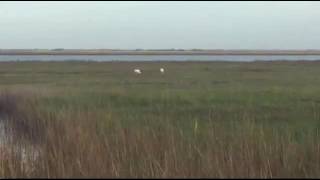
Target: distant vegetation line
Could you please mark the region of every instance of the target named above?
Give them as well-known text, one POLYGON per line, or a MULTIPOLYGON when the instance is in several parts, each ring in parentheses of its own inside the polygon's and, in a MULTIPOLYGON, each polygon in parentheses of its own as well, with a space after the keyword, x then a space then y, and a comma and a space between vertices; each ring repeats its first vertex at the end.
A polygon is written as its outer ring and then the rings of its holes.
POLYGON ((212 49, 136 49, 132 50, 122 49, 71 49, 57 48, 55 49, 0 49, 0 55, 320 55, 320 50, 315 49, 303 50, 248 50, 242 49, 236 50, 212 49))

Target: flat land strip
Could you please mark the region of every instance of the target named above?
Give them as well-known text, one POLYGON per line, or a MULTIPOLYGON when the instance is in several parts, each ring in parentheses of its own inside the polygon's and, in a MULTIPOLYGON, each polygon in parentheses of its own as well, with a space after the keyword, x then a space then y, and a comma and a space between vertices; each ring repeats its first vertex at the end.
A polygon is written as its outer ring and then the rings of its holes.
POLYGON ((222 50, 224 49, 218 50, 195 49, 189 50, 182 49, 164 50, 145 50, 141 49, 133 50, 129 50, 97 49, 0 49, 0 55, 320 55, 320 50, 222 50))

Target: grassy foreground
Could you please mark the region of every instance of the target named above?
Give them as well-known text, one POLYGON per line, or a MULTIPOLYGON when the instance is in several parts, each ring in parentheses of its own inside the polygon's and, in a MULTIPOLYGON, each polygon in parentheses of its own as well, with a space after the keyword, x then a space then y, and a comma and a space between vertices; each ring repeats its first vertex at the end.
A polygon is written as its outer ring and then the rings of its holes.
POLYGON ((0 157, 0 177, 47 177, 51 178, 100 177, 206 177, 227 178, 256 177, 260 178, 281 177, 320 177, 320 62, 257 62, 245 63, 223 62, 88 62, 0 62, 0 122, 6 125, 6 132, 14 139, 1 146, 0 157), (141 68, 143 72, 140 76, 133 73, 133 68, 141 68), (159 71, 159 67, 164 67, 166 71, 162 76, 159 71))

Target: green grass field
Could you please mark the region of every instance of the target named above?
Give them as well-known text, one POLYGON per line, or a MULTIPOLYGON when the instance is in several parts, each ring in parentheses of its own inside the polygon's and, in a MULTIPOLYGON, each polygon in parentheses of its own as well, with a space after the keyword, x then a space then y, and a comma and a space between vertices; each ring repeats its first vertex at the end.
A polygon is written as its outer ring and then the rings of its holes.
POLYGON ((27 166, 34 166, 34 170, 27 170, 21 166, 21 156, 15 155, 1 159, 0 177, 186 177, 259 177, 320 177, 320 62, 280 62, 155 62, 0 62, 0 116, 7 117, 20 136, 17 136, 19 147, 29 142, 41 150, 40 156, 27 166), (143 71, 140 76, 133 73, 133 68, 139 68, 143 71), (166 72, 162 75, 159 71, 159 67, 164 67, 166 72))

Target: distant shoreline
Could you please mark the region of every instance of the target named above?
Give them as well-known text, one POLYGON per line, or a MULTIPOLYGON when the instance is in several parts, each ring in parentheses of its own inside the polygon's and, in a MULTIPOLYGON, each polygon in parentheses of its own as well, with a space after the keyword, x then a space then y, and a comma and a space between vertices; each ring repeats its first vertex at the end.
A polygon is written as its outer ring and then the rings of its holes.
POLYGON ((100 50, 94 49, 58 49, 54 50, 40 49, 0 49, 0 55, 320 55, 320 50, 116 50, 98 49, 100 50))

